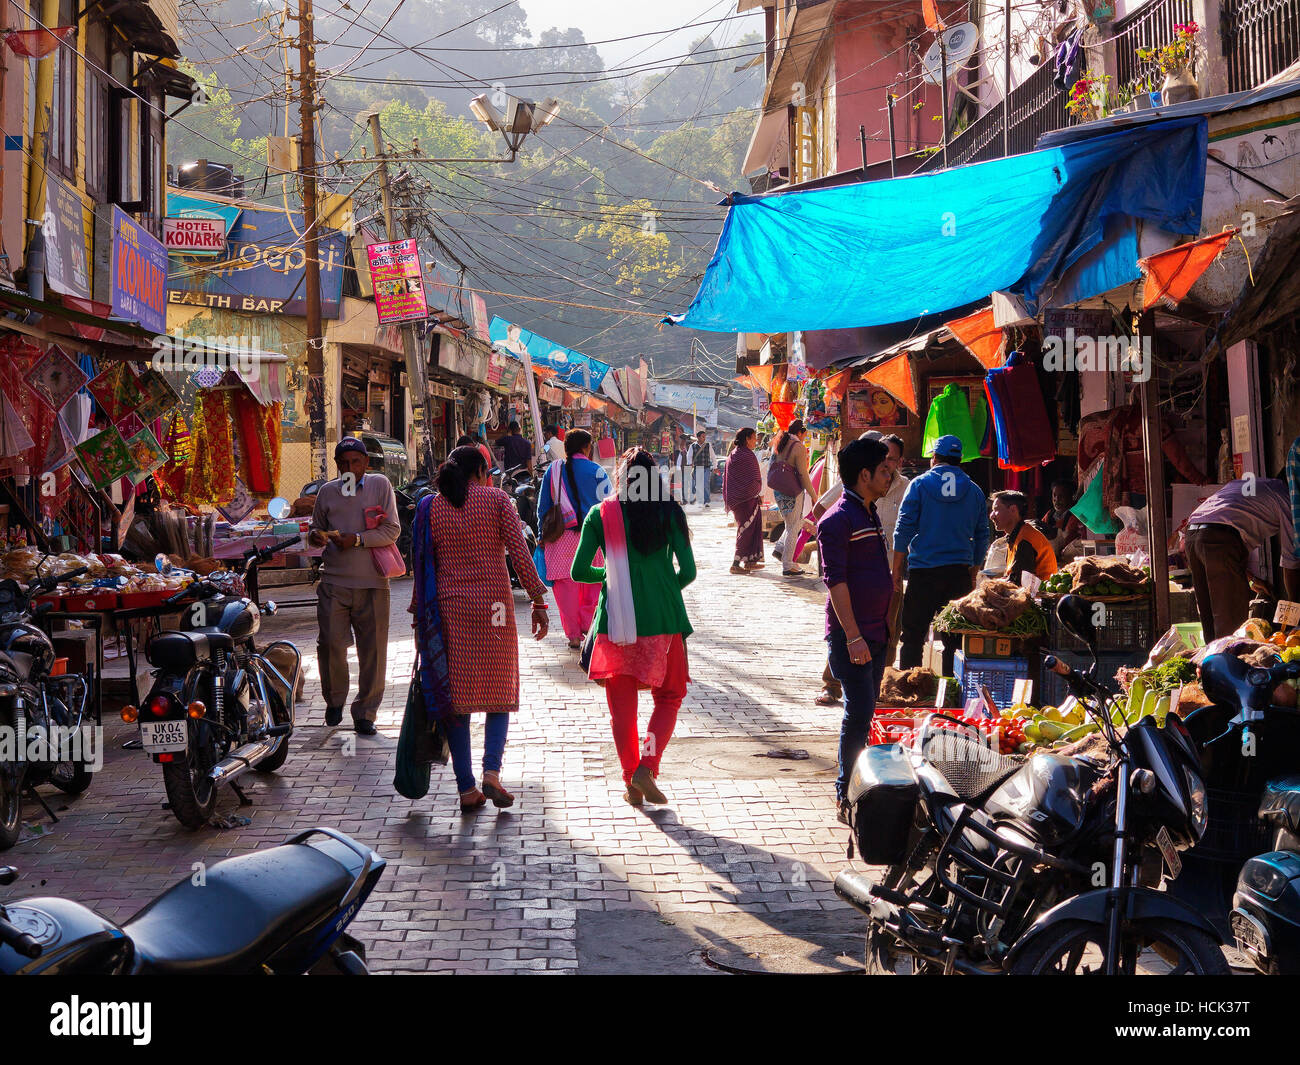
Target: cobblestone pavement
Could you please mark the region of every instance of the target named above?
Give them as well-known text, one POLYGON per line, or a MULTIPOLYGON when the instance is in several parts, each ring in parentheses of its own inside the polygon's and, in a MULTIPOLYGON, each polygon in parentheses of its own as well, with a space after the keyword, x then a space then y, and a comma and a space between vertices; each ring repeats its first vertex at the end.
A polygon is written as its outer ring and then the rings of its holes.
MULTIPOLYGON (((374 971, 708 971, 700 956, 744 958, 795 939, 794 953, 828 959, 860 952, 859 919, 834 897, 830 882, 845 862, 845 830, 834 821, 832 780, 839 712, 814 705, 823 658, 824 590, 814 578, 782 579, 777 562, 750 576, 729 575, 733 529, 718 507, 689 515, 700 574, 685 596, 696 632, 688 644, 693 679, 660 774, 670 806, 635 810, 625 805, 602 692, 585 679, 551 609, 553 628, 545 642, 521 641, 522 708, 512 721, 502 780, 518 795, 514 809, 460 816, 451 769, 435 767, 430 795, 411 803, 392 790, 394 752, 413 655, 408 616, 409 580, 394 583, 389 682, 374 739, 324 726, 316 669, 314 610, 288 608, 264 624, 262 638, 293 638, 304 652, 308 680, 289 759, 279 774, 242 777, 253 804, 243 807, 225 790, 217 813, 249 818, 248 825, 187 833, 165 809, 160 770, 140 752, 120 749, 135 729, 108 719, 106 763, 84 796, 74 801, 44 789, 62 819, 50 834, 21 844, 3 857, 22 868, 22 894, 64 893, 121 920, 199 863, 282 842, 290 833, 317 825, 334 826, 375 849, 389 861, 388 870, 351 929, 366 944, 374 971), (805 760, 762 756, 786 748, 808 751, 805 760), (823 929, 841 933, 829 949, 823 929)), ((515 593, 519 631, 527 627, 527 599, 515 593)), ((481 753, 481 724, 475 724, 474 750, 481 753)))

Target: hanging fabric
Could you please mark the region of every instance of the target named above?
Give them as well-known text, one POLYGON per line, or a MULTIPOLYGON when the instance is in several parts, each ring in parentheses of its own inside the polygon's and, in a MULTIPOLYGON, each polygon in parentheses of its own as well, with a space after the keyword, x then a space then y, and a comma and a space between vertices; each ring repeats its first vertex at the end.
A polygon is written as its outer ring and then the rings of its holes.
POLYGON ((183 494, 185 502, 194 505, 214 505, 229 502, 235 493, 234 441, 227 401, 228 392, 208 388, 195 397, 192 458, 183 494))
POLYGON ((962 462, 967 462, 979 457, 980 437, 976 435, 971 412, 971 401, 966 391, 955 383, 949 383, 931 404, 927 415, 922 444, 922 455, 926 457, 932 456, 938 439, 947 435, 955 436, 962 441, 963 448, 962 462))
POLYGON ((999 441, 999 466, 1005 469, 1028 469, 1055 457, 1055 439, 1034 364, 1021 352, 1011 352, 1004 368, 991 370, 986 377, 986 391, 993 406, 999 441))

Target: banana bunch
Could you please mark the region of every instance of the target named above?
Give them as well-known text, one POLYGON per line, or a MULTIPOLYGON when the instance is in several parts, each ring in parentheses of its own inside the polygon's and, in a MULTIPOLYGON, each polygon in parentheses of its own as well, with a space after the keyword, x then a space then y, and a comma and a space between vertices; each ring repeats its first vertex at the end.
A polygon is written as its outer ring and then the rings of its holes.
POLYGON ((1100 726, 1088 719, 1082 706, 1073 699, 1059 708, 1049 706, 1032 712, 1032 716, 1024 731, 1027 742, 1044 745, 1073 742, 1097 730, 1100 726))

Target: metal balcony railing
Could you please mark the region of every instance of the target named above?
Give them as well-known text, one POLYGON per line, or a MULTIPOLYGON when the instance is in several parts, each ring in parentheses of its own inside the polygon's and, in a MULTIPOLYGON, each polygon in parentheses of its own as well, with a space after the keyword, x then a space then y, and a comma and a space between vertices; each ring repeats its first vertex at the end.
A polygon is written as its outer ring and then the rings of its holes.
POLYGON ((1112 96, 1128 90, 1136 90, 1144 81, 1147 91, 1158 91, 1164 76, 1151 63, 1142 63, 1136 52, 1141 48, 1152 48, 1169 43, 1175 36, 1174 26, 1193 21, 1194 14, 1191 0, 1155 0, 1139 8, 1134 14, 1115 22, 1113 46, 1115 50, 1116 76, 1110 87, 1112 96))
POLYGON ((1228 92, 1248 91, 1278 74, 1300 58, 1300 2, 1296 0, 1224 0, 1221 11, 1221 26, 1228 77, 1228 92))

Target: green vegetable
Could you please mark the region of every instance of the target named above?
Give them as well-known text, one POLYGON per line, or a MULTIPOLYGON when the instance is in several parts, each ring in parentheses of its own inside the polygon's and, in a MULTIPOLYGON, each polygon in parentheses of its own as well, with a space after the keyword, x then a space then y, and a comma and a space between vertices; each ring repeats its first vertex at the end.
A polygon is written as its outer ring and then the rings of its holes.
POLYGON ((1175 655, 1158 666, 1142 672, 1137 675, 1130 690, 1130 698, 1140 682, 1146 690, 1158 696, 1167 695, 1175 689, 1196 679, 1196 667, 1188 658, 1175 655))

